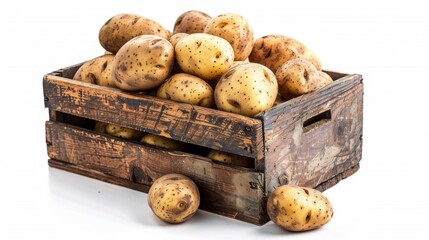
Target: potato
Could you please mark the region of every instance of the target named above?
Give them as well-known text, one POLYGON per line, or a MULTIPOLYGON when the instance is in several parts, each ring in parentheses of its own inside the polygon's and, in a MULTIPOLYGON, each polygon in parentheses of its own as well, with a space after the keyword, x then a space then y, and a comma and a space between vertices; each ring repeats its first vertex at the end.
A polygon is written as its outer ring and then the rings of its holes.
POLYGON ((172 69, 174 61, 174 48, 168 40, 154 35, 141 35, 127 42, 116 54, 113 61, 112 72, 115 83, 118 88, 128 91, 140 91, 149 90, 157 87, 162 84, 169 74, 172 69))
POLYGON ((221 78, 216 86, 214 96, 216 105, 220 111, 221 110, 235 113, 251 117, 272 107, 278 94, 278 85, 274 74, 265 66, 255 63, 243 63, 228 70, 221 78))
POLYGON ((251 52, 253 47, 254 41, 253 29, 245 18, 237 14, 229 13, 225 13, 227 14, 222 14, 212 19, 207 25, 204 31, 206 33, 217 36, 223 38, 229 42, 234 50, 235 61, 240 61, 245 60, 249 56, 251 52))
POLYGON ((104 49, 110 52, 115 53, 127 42, 137 36, 142 35, 156 35, 164 38, 169 39, 171 33, 160 24, 150 19, 137 15, 124 13, 116 15, 109 19, 101 28, 99 32, 99 41, 104 49))
POLYGON ((184 33, 177 33, 173 35, 172 35, 169 40, 173 47, 174 47, 178 44, 176 43, 178 42, 183 38, 189 35, 190 34, 184 33))
POLYGON ((202 79, 192 75, 184 73, 180 73, 174 75, 164 82, 159 88, 157 93, 157 97, 185 103, 206 107, 212 107, 214 104, 213 93, 213 89, 207 82, 202 79))
POLYGON ((333 216, 333 209, 329 200, 320 192, 314 189, 289 185, 284 185, 275 189, 270 195, 267 202, 267 211, 270 218, 274 223, 287 230, 292 231, 305 231, 318 228, 329 222, 333 216))
POLYGON ((105 128, 105 132, 113 136, 114 136, 126 139, 136 140, 140 140, 144 134, 144 133, 133 129, 120 126, 113 124, 107 124, 105 128))
POLYGON ((217 78, 229 69, 233 62, 234 58, 234 51, 230 44, 222 38, 203 33, 194 33, 181 39, 175 47, 176 59, 179 65, 184 72, 197 76, 206 80, 211 80, 217 78))
POLYGON ((114 87, 116 88, 112 75, 112 63, 115 55, 107 54, 95 58, 86 62, 80 67, 76 73, 73 78, 75 80, 96 84, 101 86, 114 87))
POLYGON ((148 202, 149 206, 156 216, 166 223, 181 223, 192 217, 198 209, 200 202, 200 197, 198 189, 194 182, 189 178, 180 174, 167 174, 155 180, 148 193, 148 202))
POLYGON ((182 142, 167 138, 162 136, 152 134, 148 134, 142 137, 140 141, 147 144, 167 149, 172 150, 185 151, 186 149, 186 144, 182 142))
POLYGON ((254 160, 251 158, 246 157, 229 153, 224 152, 216 150, 212 150, 208 153, 207 157, 213 160, 230 164, 249 168, 253 168, 254 166, 254 160))
POLYGON ((179 16, 176 21, 174 25, 173 32, 173 34, 180 33, 185 33, 189 34, 196 33, 203 33, 205 28, 207 24, 211 19, 211 17, 207 14, 203 12, 194 10, 192 10, 184 13, 179 16))
POLYGON ((106 133, 106 128, 108 124, 108 123, 97 121, 96 121, 94 129, 97 132, 102 133, 106 133))
POLYGON ((250 61, 262 64, 268 67, 274 72, 276 72, 278 68, 286 62, 290 60, 298 58, 302 58, 307 60, 311 62, 317 69, 317 70, 321 70, 321 65, 320 61, 314 53, 308 49, 305 45, 298 41, 292 38, 280 35, 270 35, 262 37, 256 40, 254 44, 253 49, 249 57, 250 61))
POLYGON ((279 89, 279 93, 286 99, 290 99, 313 91, 317 89, 318 85, 319 77, 319 71, 310 62, 303 59, 294 59, 289 61, 284 64, 277 70, 276 75, 278 83, 279 89))
POLYGON ((317 89, 320 88, 321 88, 333 82, 333 80, 327 73, 320 71, 319 72, 319 78, 317 84, 317 89))

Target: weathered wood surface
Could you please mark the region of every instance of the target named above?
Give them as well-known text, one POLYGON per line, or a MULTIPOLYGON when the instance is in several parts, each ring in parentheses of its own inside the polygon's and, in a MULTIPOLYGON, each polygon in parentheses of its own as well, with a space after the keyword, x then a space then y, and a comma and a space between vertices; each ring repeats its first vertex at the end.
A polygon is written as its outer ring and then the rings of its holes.
POLYGON ((174 102, 150 96, 145 96, 124 92, 119 90, 76 81, 57 76, 55 75, 46 75, 43 82, 45 101, 45 106, 53 110, 105 122, 111 123, 171 138, 176 140, 249 157, 254 158, 258 170, 263 172, 263 135, 262 123, 259 119, 255 119, 207 108, 174 102))
POLYGON ((285 184, 293 184, 310 187, 315 187, 358 164, 362 154, 363 92, 362 76, 354 74, 344 77, 317 91, 288 101, 269 110, 259 117, 263 120, 264 126, 266 191, 271 192, 275 187, 285 184), (308 126, 304 127, 305 121, 325 111, 330 111, 329 119, 323 119, 308 126))
POLYGON ((264 192, 264 173, 254 172, 248 168, 232 167, 214 163, 203 157, 184 153, 153 148, 137 142, 128 141, 65 124, 56 122, 46 122, 46 141, 51 165, 60 168, 142 191, 147 191, 146 187, 151 185, 154 180, 167 173, 180 173, 188 176, 196 182, 201 194, 201 208, 213 212, 255 224, 263 224, 268 220, 265 209, 264 192))

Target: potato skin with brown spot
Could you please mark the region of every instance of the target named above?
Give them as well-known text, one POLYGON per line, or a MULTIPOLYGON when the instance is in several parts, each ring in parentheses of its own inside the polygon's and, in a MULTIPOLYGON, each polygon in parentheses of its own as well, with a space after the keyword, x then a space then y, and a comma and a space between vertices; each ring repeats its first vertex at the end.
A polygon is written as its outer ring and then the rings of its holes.
POLYGON ((303 59, 294 59, 289 61, 284 64, 277 70, 276 75, 279 87, 279 92, 285 99, 289 99, 303 95, 311 92, 317 89, 319 85, 319 71, 310 62, 303 59))
POLYGON ((143 132, 129 128, 113 124, 107 124, 105 127, 105 132, 110 135, 126 139, 135 140, 140 140, 144 134, 143 132))
POLYGON ((200 195, 197 187, 191 179, 183 175, 174 173, 165 175, 155 180, 148 193, 148 202, 149 206, 156 216, 166 223, 181 223, 192 217, 198 209, 200 202, 200 195))
POLYGON ((180 33, 185 33, 189 34, 196 33, 203 33, 205 28, 208 23, 212 18, 207 14, 203 12, 195 10, 185 12, 179 16, 175 22, 173 30, 173 34, 180 33))
POLYGON ((315 66, 317 70, 321 70, 321 64, 319 58, 310 50, 302 43, 292 38, 280 35, 269 35, 255 40, 254 44, 253 49, 249 57, 250 61, 262 64, 268 67, 275 73, 279 67, 288 61, 294 59, 298 58, 302 58, 309 61, 315 66))
POLYGON ((314 189, 290 185, 284 185, 275 189, 270 195, 267 202, 267 211, 270 218, 274 223, 283 228, 290 231, 305 231, 318 228, 329 222, 333 216, 333 209, 329 200, 320 192, 314 189))
POLYGON ((142 137, 140 141, 147 144, 171 150, 184 151, 187 149, 187 144, 184 143, 176 140, 157 135, 153 134, 146 134, 146 135, 142 137))
POLYGON ((174 63, 174 48, 168 40, 154 35, 141 35, 127 42, 117 53, 114 58, 112 69, 112 73, 117 87, 126 91, 143 91, 155 88, 162 84, 171 71, 174 63))
POLYGON ((75 80, 95 84, 102 86, 111 87, 116 88, 112 75, 112 63, 115 56, 111 54, 107 54, 95 58, 84 63, 78 70, 75 74, 73 78, 75 80))
POLYGON ((235 61, 242 61, 246 59, 250 54, 252 50, 254 42, 254 37, 253 30, 251 26, 247 20, 242 16, 237 14, 231 13, 225 13, 227 14, 222 14, 212 19, 207 25, 204 31, 206 33, 217 36, 223 38, 229 42, 234 50, 235 61))
POLYGON ((221 78, 216 86, 214 96, 216 105, 219 110, 236 113, 246 116, 252 117, 259 113, 272 107, 278 94, 278 85, 275 75, 266 67, 260 64, 254 63, 242 63, 228 70, 221 78))
POLYGON ((123 13, 114 16, 107 21, 101 28, 99 32, 99 39, 100 43, 105 50, 110 52, 115 53, 127 42, 137 36, 142 35, 154 35, 169 39, 170 35, 170 32, 157 22, 147 18, 133 14, 123 13))
POLYGON ((252 168, 254 167, 254 160, 251 158, 229 153, 216 150, 212 150, 208 153, 207 157, 213 160, 214 161, 223 162, 229 164, 243 167, 252 168))
POLYGON ((229 69, 233 62, 234 58, 234 52, 232 47, 225 39, 205 33, 194 33, 181 39, 176 45, 175 50, 177 63, 184 72, 197 76, 205 80, 211 80, 220 76, 229 69))
POLYGON ((157 97, 171 100, 210 108, 214 106, 213 92, 214 92, 212 88, 207 82, 202 79, 192 75, 184 73, 180 73, 172 76, 163 83, 159 88, 157 92, 157 97))

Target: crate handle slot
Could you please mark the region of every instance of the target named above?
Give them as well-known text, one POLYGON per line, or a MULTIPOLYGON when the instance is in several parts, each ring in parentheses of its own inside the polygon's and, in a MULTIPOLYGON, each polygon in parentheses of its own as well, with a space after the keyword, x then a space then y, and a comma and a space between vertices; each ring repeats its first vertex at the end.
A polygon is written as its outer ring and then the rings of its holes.
POLYGON ((331 111, 330 109, 316 115, 309 118, 303 122, 303 132, 305 133, 318 126, 322 125, 322 124, 331 120, 331 111))

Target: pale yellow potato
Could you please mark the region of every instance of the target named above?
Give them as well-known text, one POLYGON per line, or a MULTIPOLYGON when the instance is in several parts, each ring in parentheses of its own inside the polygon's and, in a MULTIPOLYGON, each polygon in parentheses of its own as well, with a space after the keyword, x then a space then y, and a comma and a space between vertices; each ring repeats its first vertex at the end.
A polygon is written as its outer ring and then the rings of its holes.
POLYGON ((288 61, 294 59, 298 58, 302 58, 311 62, 315 66, 317 70, 321 70, 321 64, 319 58, 310 50, 302 43, 292 38, 280 35, 269 35, 255 40, 254 44, 253 49, 249 57, 250 61, 262 64, 268 67, 275 73, 279 67, 288 61))
POLYGON ((235 113, 251 117, 272 107, 278 94, 278 85, 275 75, 266 67, 260 64, 254 63, 243 63, 228 70, 221 78, 216 86, 214 96, 216 105, 219 110, 235 113))
POLYGON ((111 54, 107 54, 95 58, 84 63, 78 70, 75 74, 73 78, 75 80, 86 82, 103 86, 111 87, 116 88, 112 75, 112 63, 115 56, 111 54))
POLYGON ((319 72, 314 65, 307 61, 303 59, 294 59, 287 62, 280 67, 276 72, 276 76, 278 83, 279 88, 279 92, 285 99, 289 99, 300 96, 313 91, 317 89, 319 84, 319 72))
POLYGON ((198 188, 190 178, 180 174, 167 174, 155 180, 148 192, 148 202, 149 206, 156 216, 163 221, 169 223, 181 223, 191 218, 197 212, 200 202, 200 197, 198 188))
POLYGON ((283 228, 290 231, 305 231, 318 228, 329 222, 333 216, 333 209, 329 200, 320 192, 314 189, 289 185, 284 185, 275 189, 270 195, 267 202, 267 211, 270 218, 274 223, 283 228))
POLYGON ((179 73, 174 75, 165 81, 158 89, 157 93, 157 97, 185 103, 206 107, 210 107, 214 106, 213 91, 212 87, 208 83, 202 79, 192 75, 184 73, 179 73))
POLYGON ((137 15, 133 14, 129 14, 123 13, 114 16, 107 21, 101 28, 99 32, 99 41, 102 46, 105 50, 110 52, 115 53, 127 42, 137 36, 142 35, 156 35, 164 38, 169 39, 171 33, 160 24, 157 22, 147 18, 137 15))
POLYGON ((231 13, 226 13, 218 16, 212 19, 207 25, 204 31, 206 33, 217 36, 223 38, 228 41, 231 45, 234 51, 235 61, 242 61, 246 59, 250 54, 252 50, 254 42, 254 37, 253 30, 251 26, 247 20, 242 16, 237 14, 231 13))
POLYGON ((319 72, 319 77, 317 85, 317 89, 320 88, 321 88, 333 82, 333 80, 327 73, 320 71, 319 72))
POLYGON ((176 59, 181 69, 185 72, 199 77, 205 80, 211 80, 220 76, 229 69, 234 60, 234 51, 230 44, 222 38, 204 33, 194 33, 181 39, 175 46, 176 59))
POLYGON ((233 165, 245 167, 250 168, 254 167, 254 159, 234 154, 224 152, 216 150, 212 150, 208 153, 207 157, 215 161, 227 163, 233 165))
POLYGON ((128 91, 143 91, 155 88, 162 84, 171 71, 174 63, 174 48, 168 40, 154 35, 141 35, 127 42, 117 53, 114 58, 112 68, 112 72, 115 83, 118 88, 128 91))
POLYGON ((168 138, 161 136, 153 134, 146 134, 140 141, 147 144, 167 149, 172 150, 185 151, 187 147, 185 143, 168 138))
POLYGON ((126 139, 136 140, 140 140, 144 134, 145 133, 133 129, 120 126, 113 124, 107 124, 105 128, 105 132, 110 135, 126 139))
POLYGON ((206 26, 211 19, 211 17, 207 14, 203 12, 195 10, 191 10, 184 13, 179 16, 176 21, 174 25, 173 32, 173 34, 180 33, 186 33, 190 34, 195 33, 203 33, 206 26))

